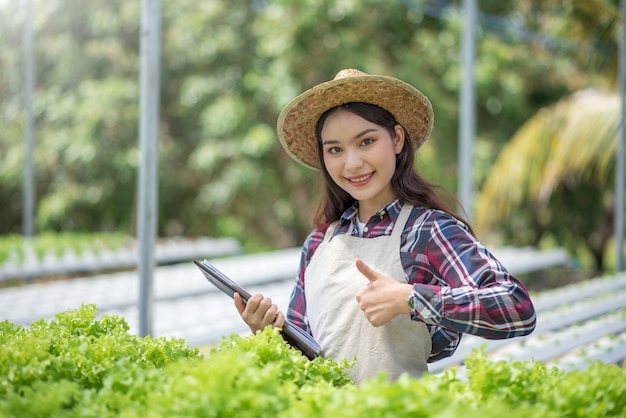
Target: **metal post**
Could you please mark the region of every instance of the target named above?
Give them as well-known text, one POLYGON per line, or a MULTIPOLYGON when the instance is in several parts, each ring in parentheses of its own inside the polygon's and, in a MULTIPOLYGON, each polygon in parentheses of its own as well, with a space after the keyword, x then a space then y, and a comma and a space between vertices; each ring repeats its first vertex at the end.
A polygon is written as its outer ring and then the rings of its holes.
POLYGON ((624 265, 624 179, 625 165, 624 158, 626 135, 626 126, 625 122, 626 108, 626 33, 624 26, 624 20, 626 16, 626 0, 620 0, 620 11, 619 52, 618 70, 619 86, 621 102, 620 129, 617 146, 615 184, 615 210, 614 215, 616 255, 616 270, 619 272, 623 271, 624 265))
POLYGON ((461 61, 462 69, 462 76, 460 96, 460 107, 458 164, 459 200, 470 221, 473 215, 473 178, 472 161, 476 114, 475 109, 475 94, 474 67, 476 48, 477 0, 463 0, 463 8, 464 20, 461 61))
POLYGON ((35 174, 33 151, 34 147, 33 110, 33 95, 35 79, 35 62, 33 48, 34 39, 33 28, 33 16, 32 0, 24 0, 23 4, 24 20, 23 43, 24 71, 23 83, 24 99, 24 108, 25 112, 24 117, 25 151, 23 171, 23 196, 22 219, 23 235, 29 237, 34 236, 35 174))
POLYGON ((140 117, 139 136, 140 148, 138 194, 139 198, 138 207, 139 270, 140 281, 139 304, 139 332, 140 336, 152 335, 153 278, 155 259, 155 246, 157 230, 158 208, 158 139, 160 71, 160 0, 142 0, 142 8, 140 42, 140 117))

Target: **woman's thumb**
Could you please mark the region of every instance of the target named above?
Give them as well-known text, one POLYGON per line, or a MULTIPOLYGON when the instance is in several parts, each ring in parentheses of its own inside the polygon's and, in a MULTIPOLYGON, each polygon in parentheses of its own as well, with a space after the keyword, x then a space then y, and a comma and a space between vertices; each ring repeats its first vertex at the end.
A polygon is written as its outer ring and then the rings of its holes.
POLYGON ((356 259, 356 266, 359 271, 360 272, 371 282, 375 281, 378 277, 376 272, 364 262, 360 259, 356 259))

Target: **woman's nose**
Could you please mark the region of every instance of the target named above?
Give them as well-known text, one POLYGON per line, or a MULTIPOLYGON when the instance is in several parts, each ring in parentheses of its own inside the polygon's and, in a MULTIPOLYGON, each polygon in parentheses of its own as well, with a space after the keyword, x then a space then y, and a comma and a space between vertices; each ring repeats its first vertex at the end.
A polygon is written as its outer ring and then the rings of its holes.
POLYGON ((363 165, 363 161, 362 157, 358 151, 351 151, 346 153, 346 161, 345 166, 346 170, 351 171, 353 171, 362 167, 363 165))

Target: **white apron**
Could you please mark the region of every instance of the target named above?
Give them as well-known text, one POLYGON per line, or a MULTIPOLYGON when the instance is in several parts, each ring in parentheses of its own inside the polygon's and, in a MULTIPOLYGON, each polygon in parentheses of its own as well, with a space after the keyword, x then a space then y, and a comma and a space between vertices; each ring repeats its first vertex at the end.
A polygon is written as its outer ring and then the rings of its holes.
POLYGON ((305 272, 305 294, 308 317, 313 337, 320 343, 323 358, 357 360, 355 366, 347 371, 351 378, 358 384, 364 379, 374 376, 384 370, 390 380, 396 380, 403 372, 417 378, 427 371, 427 362, 431 349, 431 338, 425 323, 411 320, 409 315, 399 315, 383 326, 375 327, 368 321, 356 300, 356 293, 369 282, 357 269, 354 262, 358 257, 375 270, 403 283, 407 283, 400 259, 401 235, 413 207, 405 203, 396 221, 391 235, 372 238, 363 238, 340 234, 330 240, 338 222, 333 223, 328 229, 322 242, 313 256, 305 272))

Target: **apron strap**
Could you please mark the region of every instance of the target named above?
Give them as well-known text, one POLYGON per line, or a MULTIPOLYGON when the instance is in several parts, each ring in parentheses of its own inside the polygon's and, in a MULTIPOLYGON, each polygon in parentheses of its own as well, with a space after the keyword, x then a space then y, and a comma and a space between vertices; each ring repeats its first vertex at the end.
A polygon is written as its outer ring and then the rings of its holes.
POLYGON ((329 242, 339 224, 339 221, 335 221, 330 224, 325 232, 324 237, 322 242, 329 242))
POLYGON ((402 233, 411 213, 414 206, 409 203, 404 203, 394 225, 391 236, 395 238, 400 239, 402 233))

